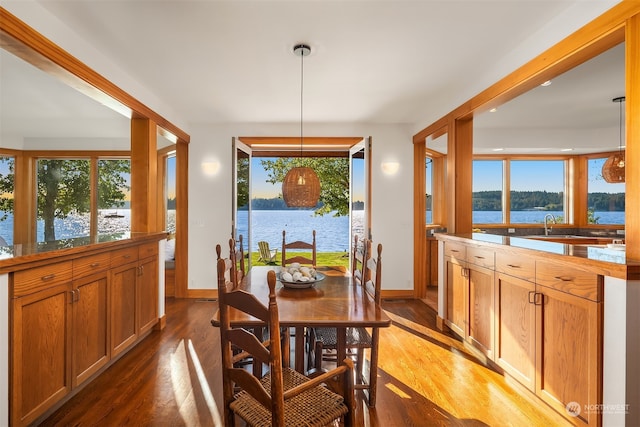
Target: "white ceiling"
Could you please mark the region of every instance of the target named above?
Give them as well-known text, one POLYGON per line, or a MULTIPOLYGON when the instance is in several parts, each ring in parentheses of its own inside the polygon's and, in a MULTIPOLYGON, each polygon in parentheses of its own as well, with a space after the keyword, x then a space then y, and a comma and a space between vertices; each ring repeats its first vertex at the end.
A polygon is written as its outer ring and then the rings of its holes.
MULTIPOLYGON (((210 1, 138 1, 40 0, 39 4, 87 43, 192 123, 294 123, 300 120, 300 58, 292 54, 293 45, 304 41, 312 46, 312 54, 304 60, 304 120, 308 123, 401 123, 419 129, 453 108, 484 88, 476 85, 496 67, 555 18, 581 1, 520 0, 396 1, 386 0, 300 1, 240 0, 210 1)), ((540 88, 501 107, 497 113, 476 118, 476 127, 487 130, 476 138, 479 150, 486 152, 505 143, 495 134, 513 128, 536 129, 566 129, 605 128, 616 129, 619 111, 610 99, 624 93, 623 49, 616 49, 554 80, 552 86, 540 88)), ((127 119, 87 102, 80 96, 32 70, 25 72, 21 63, 1 54, 2 133, 23 133, 24 138, 67 137, 119 138, 128 136, 127 119), (86 123, 85 135, 65 135, 54 130, 66 121, 86 123)), ((521 151, 546 152, 558 149, 557 135, 541 145, 540 138, 509 138, 509 146, 521 151)), ((586 137, 582 147, 575 146, 576 152, 602 150, 586 137)))

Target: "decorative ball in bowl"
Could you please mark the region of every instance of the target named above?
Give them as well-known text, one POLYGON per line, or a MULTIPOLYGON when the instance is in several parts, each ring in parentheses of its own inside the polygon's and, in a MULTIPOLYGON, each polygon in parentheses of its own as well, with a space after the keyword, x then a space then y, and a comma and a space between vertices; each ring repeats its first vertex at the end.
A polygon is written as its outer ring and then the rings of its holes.
POLYGON ((280 272, 280 280, 284 287, 293 288, 307 288, 312 286, 317 282, 325 278, 324 274, 317 272, 313 267, 302 266, 298 263, 293 263, 284 267, 283 266, 280 272))

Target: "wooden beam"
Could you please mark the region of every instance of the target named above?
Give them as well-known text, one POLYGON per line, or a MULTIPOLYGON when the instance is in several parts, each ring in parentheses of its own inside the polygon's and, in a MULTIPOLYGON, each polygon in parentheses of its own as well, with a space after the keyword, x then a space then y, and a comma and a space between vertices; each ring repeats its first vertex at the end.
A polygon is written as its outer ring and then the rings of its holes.
POLYGON ((132 119, 131 126, 131 232, 145 232, 162 231, 157 229, 157 191, 156 187, 157 163, 157 131, 156 124, 148 119, 132 119))
POLYGON ((176 241, 175 256, 176 260, 175 265, 175 289, 176 297, 181 298, 188 297, 188 196, 189 146, 187 141, 178 140, 176 147, 176 241))
POLYGON ((626 60, 625 64, 626 88, 625 117, 626 137, 625 182, 626 193, 625 202, 625 226, 626 256, 627 260, 640 261, 640 202, 640 14, 636 14, 628 20, 626 27, 626 60))
POLYGON ((414 144, 414 231, 414 298, 425 298, 427 285, 426 281, 428 268, 426 231, 426 203, 425 196, 426 192, 425 153, 426 143, 424 139, 421 143, 414 144))

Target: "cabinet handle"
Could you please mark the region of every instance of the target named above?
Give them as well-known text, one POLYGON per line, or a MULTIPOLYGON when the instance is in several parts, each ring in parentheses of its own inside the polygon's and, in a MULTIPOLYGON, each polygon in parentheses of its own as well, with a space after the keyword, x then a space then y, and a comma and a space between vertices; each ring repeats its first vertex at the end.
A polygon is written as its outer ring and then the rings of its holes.
POLYGON ((508 267, 515 268, 520 268, 522 267, 518 265, 508 264, 507 265, 508 267))
POLYGON ((95 262, 95 263, 90 264, 90 267, 95 268, 100 266, 100 263, 99 262, 95 262))
POLYGON ((124 260, 125 259, 127 259, 131 258, 131 255, 130 254, 127 254, 123 255, 124 260))
POLYGON ((459 251, 460 250, 451 249, 450 252, 454 253, 458 253, 459 251))
POLYGON ((530 304, 535 304, 535 298, 536 292, 534 291, 529 291, 528 294, 528 299, 530 304))
POLYGON ((556 276, 553 278, 560 280, 564 282, 570 282, 574 280, 571 278, 567 278, 560 276, 556 276))
POLYGON ((55 274, 48 274, 50 275, 42 276, 41 279, 43 281, 49 281, 55 278, 55 274))
POLYGON ((529 291, 528 295, 530 304, 539 305, 543 305, 544 301, 544 294, 534 291, 529 291))
POLYGON ((80 297, 80 289, 76 289, 75 292, 75 302, 79 301, 80 297))
POLYGON ((485 257, 481 256, 473 256, 477 259, 485 259, 485 257))

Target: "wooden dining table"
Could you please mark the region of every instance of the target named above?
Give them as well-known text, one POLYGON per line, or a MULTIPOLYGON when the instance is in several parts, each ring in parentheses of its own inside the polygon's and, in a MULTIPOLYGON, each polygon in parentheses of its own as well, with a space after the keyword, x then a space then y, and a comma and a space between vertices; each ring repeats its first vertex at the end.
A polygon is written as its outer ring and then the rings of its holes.
MULTIPOLYGON (((281 327, 295 327, 295 370, 305 373, 305 340, 304 327, 335 327, 337 331, 337 360, 342 361, 346 356, 346 327, 390 327, 391 321, 384 311, 362 287, 353 285, 352 277, 344 267, 318 267, 317 271, 323 275, 323 279, 314 283, 312 287, 301 289, 286 288, 279 280, 276 289, 276 295, 281 327)), ((278 273, 281 267, 267 266, 253 266, 239 285, 240 288, 255 295, 263 304, 267 304, 269 291, 266 278, 268 270, 274 270, 278 273)), ((264 322, 232 308, 230 308, 230 320, 232 326, 252 328, 264 326, 264 322)), ((219 315, 217 310, 212 320, 213 326, 219 326, 219 315)), ((288 363, 288 352, 283 352, 284 362, 288 363)))

